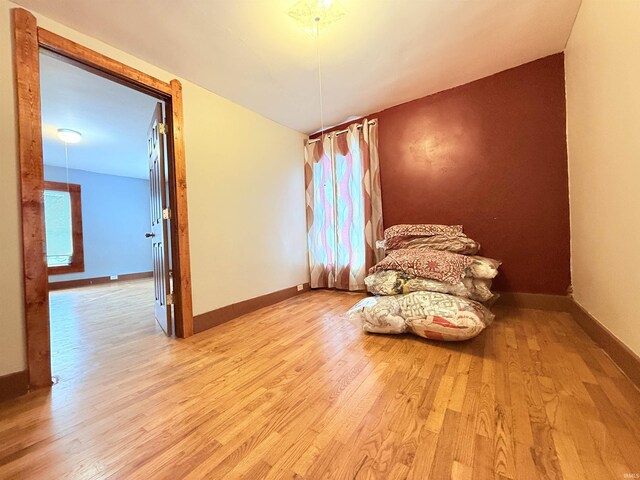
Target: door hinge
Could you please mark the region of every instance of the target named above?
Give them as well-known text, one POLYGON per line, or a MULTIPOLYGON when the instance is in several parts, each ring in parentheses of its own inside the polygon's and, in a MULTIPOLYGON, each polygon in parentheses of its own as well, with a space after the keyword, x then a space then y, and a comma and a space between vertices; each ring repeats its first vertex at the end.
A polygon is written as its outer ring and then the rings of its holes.
POLYGON ((167 294, 166 297, 166 305, 173 305, 174 303, 174 298, 173 294, 167 294))
POLYGON ((163 135, 166 135, 167 131, 167 127, 166 123, 159 123, 158 126, 159 133, 163 135))
POLYGON ((171 218, 171 213, 169 208, 164 208, 162 211, 162 218, 165 220, 167 220, 171 218))

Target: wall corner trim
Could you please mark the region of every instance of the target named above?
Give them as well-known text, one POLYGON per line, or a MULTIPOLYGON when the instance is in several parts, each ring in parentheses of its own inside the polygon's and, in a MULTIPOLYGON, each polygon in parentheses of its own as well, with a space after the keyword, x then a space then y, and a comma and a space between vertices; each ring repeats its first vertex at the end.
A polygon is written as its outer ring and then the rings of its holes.
POLYGON ((28 392, 29 382, 29 375, 27 370, 11 373, 6 375, 0 376, 0 402, 21 396, 28 392))
POLYGON ((640 389, 640 357, 630 349, 589 313, 571 296, 506 292, 500 292, 500 297, 496 303, 497 306, 535 309, 539 310, 565 312, 570 314, 575 321, 614 362, 620 370, 640 389))
POLYGON ((49 282, 49 291, 81 287, 99 284, 126 281, 128 281, 153 277, 153 271, 145 272, 123 274, 119 274, 117 280, 112 280, 109 276, 101 277, 96 277, 80 279, 49 282))
POLYGON ((249 299, 223 307, 201 314, 194 316, 194 333, 199 333, 227 322, 241 316, 271 305, 275 304, 295 296, 309 291, 310 287, 308 283, 304 283, 302 288, 299 292, 296 286, 291 287, 267 294, 249 299))
POLYGON ((572 298, 562 295, 542 294, 507 292, 499 292, 500 296, 496 303, 497 306, 502 306, 533 309, 549 311, 555 311, 572 313, 572 298))
POLYGON ((640 387, 640 357, 612 333, 599 321, 583 308, 575 299, 571 298, 571 313, 574 319, 581 327, 605 352, 639 389, 640 387))

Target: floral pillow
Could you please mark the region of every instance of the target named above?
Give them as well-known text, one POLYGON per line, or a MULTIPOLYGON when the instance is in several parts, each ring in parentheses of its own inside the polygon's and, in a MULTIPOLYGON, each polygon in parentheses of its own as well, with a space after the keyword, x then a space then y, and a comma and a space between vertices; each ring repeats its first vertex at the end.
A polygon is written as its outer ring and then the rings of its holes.
POLYGON ((435 250, 442 250, 467 255, 475 255, 480 249, 480 244, 463 234, 455 236, 438 234, 431 236, 397 236, 384 240, 383 246, 386 251, 407 248, 417 248, 424 247, 431 248, 435 250))
POLYGON ((494 316, 485 306, 471 300, 435 292, 414 292, 406 295, 375 297, 366 298, 354 306, 348 313, 350 320, 356 324, 360 324, 364 331, 376 333, 402 333, 407 331, 428 339, 447 341, 461 341, 475 337, 492 323, 494 316))
POLYGON ((453 253, 425 248, 417 249, 403 249, 390 251, 388 256, 370 269, 370 274, 383 270, 394 270, 417 276, 452 284, 460 282, 465 275, 466 270, 474 261, 474 257, 466 256, 453 253))
POLYGON ((400 224, 387 228, 384 232, 384 238, 387 239, 400 236, 422 236, 445 235, 455 236, 463 233, 463 227, 460 225, 455 225, 421 224, 400 224))

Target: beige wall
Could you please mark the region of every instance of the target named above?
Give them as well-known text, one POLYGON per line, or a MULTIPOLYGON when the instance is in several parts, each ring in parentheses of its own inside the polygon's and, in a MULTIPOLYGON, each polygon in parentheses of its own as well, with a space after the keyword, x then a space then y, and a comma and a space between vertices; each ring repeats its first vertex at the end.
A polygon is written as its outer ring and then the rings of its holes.
POLYGON ((575 299, 618 338, 636 353, 640 354, 640 251, 637 244, 640 237, 640 65, 638 50, 640 43, 640 0, 583 0, 565 53, 568 127, 568 139, 572 241, 572 275, 575 299))
MULTIPOLYGON (((306 239, 302 145, 304 136, 220 97, 181 78, 183 86, 194 314, 198 314, 226 305, 308 281, 306 261, 306 239)), ((0 212, 4 224, 0 234, 3 273, 0 277, 0 375, 24 369, 25 365, 18 193, 14 101, 11 58, 9 9, 16 6, 2 0, 0 12, 0 114, 1 118, 0 141, 3 146, 0 162, 2 182, 0 212)), ((38 15, 39 25, 166 81, 177 77, 125 53, 38 15)))
POLYGON ((0 142, 2 146, 0 152, 0 217, 3 223, 0 232, 0 287, 0 375, 22 370, 25 364, 22 281, 22 265, 20 243, 20 219, 18 206, 19 188, 17 180, 16 131, 14 116, 14 99, 10 24, 7 0, 0 0, 2 4, 0 11, 0 142))

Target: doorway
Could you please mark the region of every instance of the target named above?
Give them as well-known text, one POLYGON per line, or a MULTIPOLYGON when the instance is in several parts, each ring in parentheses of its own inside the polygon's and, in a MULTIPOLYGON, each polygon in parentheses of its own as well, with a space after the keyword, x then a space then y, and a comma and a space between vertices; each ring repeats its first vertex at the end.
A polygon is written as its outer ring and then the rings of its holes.
POLYGON ((40 50, 41 106, 43 141, 45 228, 50 297, 50 314, 53 367, 57 364, 55 356, 83 347, 82 337, 95 338, 94 331, 100 331, 109 342, 109 330, 127 323, 129 311, 134 310, 140 297, 126 295, 125 287, 143 288, 148 283, 154 303, 155 320, 167 336, 173 335, 172 294, 169 283, 171 246, 167 235, 170 222, 168 203, 164 102, 145 94, 87 71, 46 51, 40 50), (112 318, 110 322, 90 332, 80 317, 89 310, 85 303, 100 303, 100 298, 109 299, 109 291, 116 291, 121 300, 110 306, 112 318), (93 286, 118 282, 118 287, 97 289, 93 286), (87 290, 102 291, 101 295, 93 295, 87 290), (63 351, 60 344, 68 345, 63 351), (75 291, 59 292, 71 288, 75 291))
POLYGON ((41 130, 39 49, 58 55, 60 59, 78 64, 86 70, 149 95, 164 103, 166 112, 164 126, 156 120, 156 129, 165 131, 167 169, 165 179, 169 194, 168 207, 160 208, 160 214, 171 218, 166 238, 173 253, 170 259, 164 254, 166 268, 173 271, 173 290, 165 284, 166 294, 174 297, 163 299, 172 301, 175 314, 175 334, 180 337, 192 336, 193 328, 186 192, 186 180, 182 118, 182 93, 180 81, 174 80, 167 83, 37 26, 36 18, 26 10, 18 8, 12 10, 18 121, 19 156, 22 206, 23 257, 27 359, 30 388, 51 386, 51 359, 47 263, 45 243, 44 194, 45 189, 41 130))

